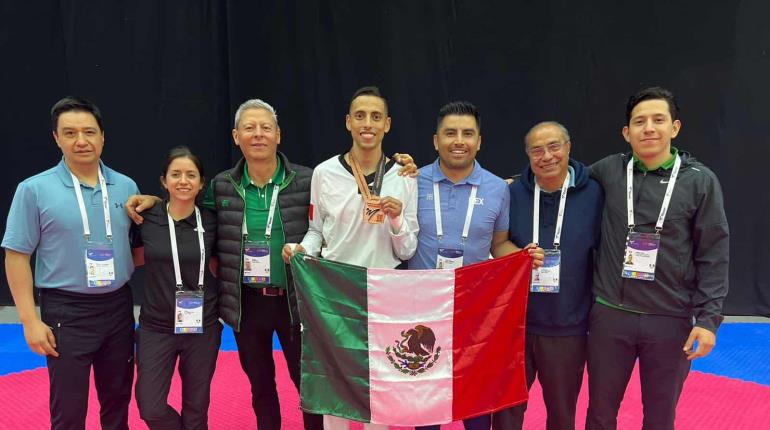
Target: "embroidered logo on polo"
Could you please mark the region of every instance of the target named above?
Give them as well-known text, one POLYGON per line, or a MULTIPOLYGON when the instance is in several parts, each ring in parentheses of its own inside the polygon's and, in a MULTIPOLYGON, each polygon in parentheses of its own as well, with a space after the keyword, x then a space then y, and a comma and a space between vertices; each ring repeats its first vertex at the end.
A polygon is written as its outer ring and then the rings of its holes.
POLYGON ((385 352, 389 360, 396 370, 402 373, 414 376, 424 373, 433 367, 435 363, 440 357, 441 350, 440 346, 436 347, 436 338, 433 330, 426 326, 422 325, 418 325, 408 330, 403 330, 400 334, 402 339, 393 341, 395 345, 386 347, 385 352))
MULTIPOLYGON (((476 197, 474 201, 474 205, 484 205, 484 197, 476 197)), ((433 194, 426 194, 425 198, 429 201, 433 201, 435 199, 434 198, 433 194)))

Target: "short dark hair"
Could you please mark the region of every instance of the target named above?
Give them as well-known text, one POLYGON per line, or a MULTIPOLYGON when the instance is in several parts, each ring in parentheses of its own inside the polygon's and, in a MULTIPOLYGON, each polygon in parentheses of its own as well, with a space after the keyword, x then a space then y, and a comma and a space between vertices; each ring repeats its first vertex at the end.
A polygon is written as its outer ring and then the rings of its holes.
POLYGON ((382 94, 380 90, 377 86, 364 86, 355 91, 353 95, 350 100, 350 105, 352 108, 352 104, 355 99, 361 96, 372 96, 377 97, 383 100, 385 107, 386 113, 388 109, 388 105, 387 100, 382 94))
POLYGON ((673 93, 666 89, 659 87, 650 87, 642 90, 631 96, 628 100, 626 108, 626 124, 630 123, 631 115, 634 108, 640 103, 647 100, 663 100, 667 102, 672 120, 673 121, 678 119, 679 106, 673 93))
POLYGON ((86 112, 92 114, 96 120, 100 131, 104 131, 102 117, 99 108, 92 102, 84 98, 72 96, 67 96, 55 103, 51 110, 52 131, 56 132, 57 130, 59 116, 63 113, 74 111, 75 112, 86 112))
POLYGON ((186 146, 181 145, 173 148, 168 153, 163 168, 161 172, 161 176, 165 177, 168 172, 168 168, 173 161, 178 158, 187 158, 191 160, 199 171, 199 174, 202 179, 205 177, 203 166, 198 157, 186 146))
POLYGON ((481 126, 481 122, 480 115, 476 106, 469 102, 465 101, 455 101, 448 103, 441 107, 438 114, 436 129, 438 130, 444 118, 449 115, 473 116, 476 122, 478 131, 480 132, 481 126))

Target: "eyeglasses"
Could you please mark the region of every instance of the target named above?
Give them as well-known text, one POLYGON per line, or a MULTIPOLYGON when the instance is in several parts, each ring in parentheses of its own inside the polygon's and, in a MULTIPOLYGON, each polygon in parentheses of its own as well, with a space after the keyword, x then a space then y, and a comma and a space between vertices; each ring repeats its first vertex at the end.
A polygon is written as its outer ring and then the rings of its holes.
POLYGON ((553 142, 548 144, 544 146, 539 146, 530 148, 526 151, 531 157, 535 159, 539 159, 543 157, 547 151, 552 154, 556 154, 561 151, 565 144, 569 143, 569 140, 564 142, 553 142))

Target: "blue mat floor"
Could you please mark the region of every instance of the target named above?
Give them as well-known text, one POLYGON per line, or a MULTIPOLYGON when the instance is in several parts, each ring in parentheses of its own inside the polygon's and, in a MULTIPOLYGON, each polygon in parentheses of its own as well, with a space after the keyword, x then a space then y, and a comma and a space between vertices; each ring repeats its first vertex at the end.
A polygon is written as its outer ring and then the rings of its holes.
MULTIPOLYGON (((46 366, 46 361, 45 357, 32 353, 28 348, 24 339, 22 324, 0 324, 0 375, 32 369, 46 366)), ((222 340, 220 349, 224 351, 237 351, 237 347, 235 341, 232 329, 226 325, 222 334, 222 340)), ((282 350, 276 334, 273 335, 273 350, 282 350)))
MULTIPOLYGON (((770 386, 770 324, 758 323, 727 323, 722 325, 718 333, 717 346, 709 356, 694 361, 692 366, 693 370, 770 386)), ((30 352, 24 340, 22 326, 18 324, 0 324, 0 375, 46 366, 45 358, 30 352)), ((237 351, 232 330, 226 326, 222 338, 221 351, 237 351)), ((277 337, 273 337, 273 349, 281 350, 277 337)))

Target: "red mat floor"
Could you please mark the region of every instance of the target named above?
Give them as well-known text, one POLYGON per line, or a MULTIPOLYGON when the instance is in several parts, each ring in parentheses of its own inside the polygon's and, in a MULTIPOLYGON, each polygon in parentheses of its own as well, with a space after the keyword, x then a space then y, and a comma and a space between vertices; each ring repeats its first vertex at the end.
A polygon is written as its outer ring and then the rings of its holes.
MULTIPOLYGON (((698 372, 690 372, 679 407, 676 426, 677 430, 770 429, 770 387, 698 372)), ((47 369, 43 368, 0 376, 0 399, 5 399, 0 416, 0 429, 33 430, 49 428, 47 369)), ((256 429, 256 424, 250 404, 250 395, 247 380, 240 368, 236 352, 220 352, 217 370, 212 385, 212 398, 209 417, 209 429, 256 429)), ((298 407, 298 397, 288 376, 282 354, 277 352, 279 394, 281 398, 284 430, 301 430, 301 417, 298 407)), ((619 415, 618 429, 641 429, 642 412, 638 376, 635 370, 619 415)), ((536 383, 530 394, 531 398, 525 424, 526 429, 543 429, 545 425, 545 414, 540 390, 536 383)), ((87 425, 87 429, 98 429, 98 402, 92 386, 87 425)), ((578 404, 578 428, 582 429, 587 405, 587 388, 585 382, 578 404)), ((135 404, 132 400, 129 426, 133 429, 148 429, 139 417, 135 404)), ((175 376, 169 400, 177 408, 180 403, 180 382, 175 376)), ((441 427, 444 430, 461 430, 462 424, 455 423, 441 427)), ((352 429, 360 429, 361 425, 354 425, 352 429)))

